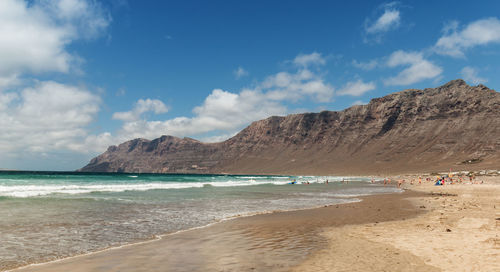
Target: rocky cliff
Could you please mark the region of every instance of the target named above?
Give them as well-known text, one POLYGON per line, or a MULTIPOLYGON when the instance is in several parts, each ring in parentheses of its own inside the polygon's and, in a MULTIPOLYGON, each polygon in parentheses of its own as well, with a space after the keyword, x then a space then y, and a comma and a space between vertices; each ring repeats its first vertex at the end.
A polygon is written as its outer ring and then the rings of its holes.
POLYGON ((373 99, 366 105, 354 106, 340 112, 330 111, 289 115, 285 117, 271 117, 253 123, 235 136, 223 142, 207 144, 193 139, 164 136, 154 140, 136 139, 111 147, 79 171, 110 172, 198 173, 309 174, 377 174, 455 169, 500 169, 500 93, 483 86, 469 86, 462 80, 454 80, 440 87, 421 90, 411 89, 373 99))

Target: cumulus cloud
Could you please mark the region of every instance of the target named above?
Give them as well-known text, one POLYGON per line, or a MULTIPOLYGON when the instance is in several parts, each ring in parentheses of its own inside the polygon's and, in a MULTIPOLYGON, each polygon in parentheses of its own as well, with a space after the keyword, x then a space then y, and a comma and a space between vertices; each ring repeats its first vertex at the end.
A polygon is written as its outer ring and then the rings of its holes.
POLYGON ((17 85, 20 83, 19 76, 17 73, 9 73, 11 74, 6 74, 4 75, 0 74, 0 91, 1 91, 8 88, 9 87, 17 85))
POLYGON ((93 1, 79 0, 56 0, 52 1, 44 0, 35 1, 29 4, 25 1, 9 0, 2 0, 0 4, 0 60, 0 87, 5 88, 17 82, 17 77, 23 73, 62 72, 68 72, 72 65, 80 59, 68 52, 65 48, 73 41, 79 39, 87 39, 97 37, 109 25, 110 19, 104 12, 100 5, 93 1))
POLYGON ((293 61, 293 63, 299 66, 306 67, 310 65, 323 65, 327 62, 326 61, 322 56, 320 53, 314 52, 310 54, 301 54, 297 55, 293 61))
POLYGON ((490 18, 482 19, 470 23, 461 30, 458 30, 458 22, 452 22, 447 24, 443 30, 444 35, 438 39, 434 47, 435 50, 438 54, 447 55, 454 57, 464 57, 466 50, 476 46, 485 45, 493 43, 500 43, 500 21, 495 17, 490 18))
POLYGON ((205 99, 202 105, 198 106, 193 109, 194 117, 178 117, 163 121, 134 120, 125 122, 117 136, 118 139, 145 138, 153 139, 162 135, 172 135, 181 137, 188 135, 198 135, 204 133, 216 131, 226 131, 225 135, 231 135, 242 126, 254 121, 273 115, 282 115, 287 112, 286 107, 277 102, 269 100, 264 94, 257 90, 244 90, 239 93, 234 93, 215 88, 210 95, 205 99))
POLYGON ((241 67, 239 67, 234 71, 233 72, 234 75, 236 79, 238 79, 242 77, 247 76, 249 73, 244 68, 240 66, 241 67))
POLYGON ((259 87, 266 90, 266 95, 269 99, 276 100, 284 100, 297 101, 305 97, 310 97, 319 102, 330 102, 334 94, 334 87, 324 81, 322 77, 314 73, 307 69, 303 69, 295 73, 281 72, 268 77, 259 87))
POLYGON ((94 119, 99 110, 100 98, 83 87, 70 86, 51 81, 39 82, 34 86, 26 88, 19 92, 0 92, 0 125, 3 129, 0 135, 0 152, 7 152, 14 151, 19 152, 43 152, 51 150, 61 150, 65 149, 82 151, 80 144, 88 134, 86 128, 94 119))
POLYGON ((464 79, 465 80, 474 84, 486 83, 488 81, 486 78, 482 78, 478 75, 478 71, 476 68, 468 66, 467 66, 463 68, 460 73, 464 79))
MULTIPOLYGON (((92 40, 102 35, 112 20, 98 1, 90 0, 1 0, 0 5, 0 123, 2 129, 0 136, 0 152, 2 158, 14 158, 25 168, 28 160, 37 165, 46 164, 58 169, 66 162, 40 162, 40 158, 49 158, 57 153, 57 157, 66 155, 76 151, 84 153, 91 151, 103 151, 91 143, 83 144, 89 135, 89 126, 95 119, 101 103, 101 98, 82 86, 76 86, 49 81, 40 81, 33 78, 42 74, 51 72, 62 73, 79 72, 79 64, 85 60, 67 49, 75 40, 92 40)), ((13 161, 5 160, 4 165, 13 161)))
POLYGON ((148 99, 144 100, 140 98, 135 104, 134 108, 130 111, 124 112, 117 112, 113 114, 112 118, 117 120, 128 121, 134 121, 140 119, 143 114, 147 112, 153 112, 156 114, 166 113, 168 110, 167 106, 161 101, 156 99, 148 99))
POLYGON ((422 80, 434 78, 438 76, 442 73, 442 68, 425 59, 421 52, 408 52, 400 50, 391 54, 388 59, 386 65, 390 67, 406 66, 407 67, 397 75, 393 77, 388 78, 384 80, 384 85, 407 85, 422 81, 422 80))
POLYGON ((367 92, 375 89, 377 85, 373 82, 368 82, 366 83, 361 80, 357 80, 357 81, 348 82, 344 87, 337 92, 338 95, 360 96, 367 92))
POLYGON ((45 13, 51 16, 52 20, 59 25, 63 25, 67 30, 69 35, 86 39, 91 39, 100 35, 103 30, 107 28, 111 20, 110 16, 105 11, 97 1, 83 0, 38 0, 38 7, 44 10, 45 13))

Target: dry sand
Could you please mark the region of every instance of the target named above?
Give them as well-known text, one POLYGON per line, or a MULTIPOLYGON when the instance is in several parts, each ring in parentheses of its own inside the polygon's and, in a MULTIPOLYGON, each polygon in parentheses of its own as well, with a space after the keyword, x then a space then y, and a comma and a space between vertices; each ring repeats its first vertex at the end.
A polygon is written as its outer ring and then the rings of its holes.
MULTIPOLYGON (((319 251, 297 267, 295 271, 500 271, 500 177, 478 177, 478 180, 483 180, 486 184, 460 184, 437 186, 425 182, 421 185, 404 183, 403 187, 416 191, 431 193, 431 197, 414 197, 410 199, 416 207, 428 212, 414 218, 376 224, 363 224, 326 229, 322 235, 329 240, 328 248, 319 251)), ((392 180, 403 179, 409 180, 416 177, 397 177, 392 180)))

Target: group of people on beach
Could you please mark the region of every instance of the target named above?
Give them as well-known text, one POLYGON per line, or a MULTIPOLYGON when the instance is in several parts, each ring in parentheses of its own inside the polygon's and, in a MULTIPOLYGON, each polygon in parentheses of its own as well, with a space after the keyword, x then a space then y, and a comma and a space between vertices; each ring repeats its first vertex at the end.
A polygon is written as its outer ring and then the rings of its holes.
MULTIPOLYGON (((430 177, 425 177, 425 182, 433 182, 435 186, 440 186, 466 183, 464 175, 459 175, 455 177, 451 173, 447 175, 438 175, 434 180, 430 177)), ((476 180, 475 174, 467 174, 470 184, 481 184, 484 182, 476 180)), ((404 185, 407 181, 404 179, 398 179, 397 182, 397 186, 399 189, 403 183, 404 185)), ((385 186, 391 183, 391 179, 387 177, 384 181, 384 186, 385 186)), ((419 176, 418 179, 418 185, 421 185, 423 180, 422 176, 419 176)), ((410 179, 409 183, 412 185, 416 184, 417 182, 415 179, 410 179)))
MULTIPOLYGON (((484 182, 476 180, 475 174, 470 173, 467 175, 463 175, 463 174, 455 176, 450 172, 450 174, 444 175, 437 175, 435 179, 433 179, 430 177, 426 177, 425 180, 426 183, 433 182, 437 186, 450 185, 457 184, 461 184, 465 183, 467 178, 464 176, 467 176, 469 180, 470 184, 481 184, 484 182)), ((409 180, 409 184, 412 185, 416 184, 421 185, 424 180, 420 175, 417 180, 413 178, 409 180)), ((408 182, 404 179, 398 179, 396 184, 399 189, 403 184, 408 182)), ((392 181, 391 178, 384 178, 383 182, 384 186, 390 185, 392 181)), ((342 177, 341 184, 348 184, 349 180, 342 177)), ((298 184, 295 179, 287 184, 298 184)), ((305 181, 300 183, 302 184, 307 185, 311 182, 305 181)), ((375 183, 375 179, 371 177, 371 183, 375 183)), ((328 184, 329 182, 327 178, 323 183, 328 184)))

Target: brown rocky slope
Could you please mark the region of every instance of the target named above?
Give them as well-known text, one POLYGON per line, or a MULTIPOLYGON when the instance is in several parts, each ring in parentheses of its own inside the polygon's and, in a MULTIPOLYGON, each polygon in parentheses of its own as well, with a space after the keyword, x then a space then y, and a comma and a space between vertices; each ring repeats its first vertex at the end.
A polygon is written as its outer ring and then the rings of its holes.
POLYGON ((333 111, 289 115, 285 117, 272 117, 254 122, 235 136, 221 143, 203 143, 193 139, 163 136, 154 140, 136 139, 112 147, 78 171, 95 172, 207 173, 262 174, 313 174, 317 175, 360 174, 382 174, 423 171, 434 171, 472 169, 500 169, 500 93, 481 85, 469 86, 462 80, 454 80, 440 87, 421 90, 411 89, 372 99, 368 105, 354 106, 339 112, 333 111))

